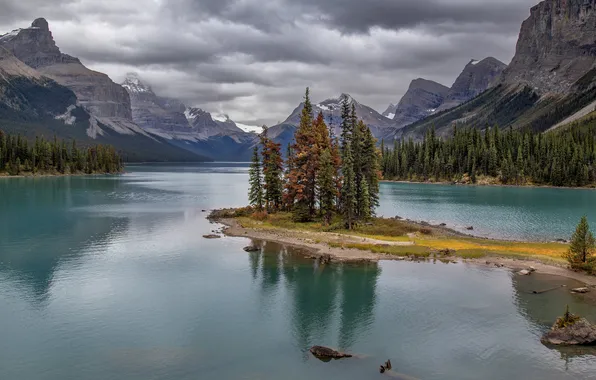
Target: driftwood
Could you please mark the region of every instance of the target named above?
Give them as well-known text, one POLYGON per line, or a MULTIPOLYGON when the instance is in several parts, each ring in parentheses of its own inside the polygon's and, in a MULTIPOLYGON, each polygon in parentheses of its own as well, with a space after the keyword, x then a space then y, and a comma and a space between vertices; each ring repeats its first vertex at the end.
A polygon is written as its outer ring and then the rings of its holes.
POLYGON ((386 361, 384 365, 382 364, 379 369, 380 373, 385 373, 385 371, 390 370, 392 369, 391 362, 389 359, 388 361, 386 361))
POLYGON ((560 287, 565 287, 565 285, 561 285, 556 287, 546 289, 544 290, 536 291, 532 291, 531 294, 541 294, 555 290, 562 288, 560 287))

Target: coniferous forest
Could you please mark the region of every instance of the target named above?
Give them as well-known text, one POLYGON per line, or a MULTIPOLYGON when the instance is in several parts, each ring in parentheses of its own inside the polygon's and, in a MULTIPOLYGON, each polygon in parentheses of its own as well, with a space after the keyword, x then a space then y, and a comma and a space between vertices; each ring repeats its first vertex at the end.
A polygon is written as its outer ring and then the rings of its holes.
POLYGON ((376 141, 368 127, 357 119, 354 106, 345 97, 342 102, 342 112, 341 137, 335 136, 333 130, 327 126, 321 113, 314 117, 308 89, 307 89, 299 126, 295 134, 294 143, 287 147, 287 159, 284 166, 280 145, 267 137, 266 130, 261 136, 260 149, 256 148, 253 153, 253 160, 249 173, 249 198, 251 206, 262 212, 275 212, 280 211, 291 212, 296 222, 307 222, 321 218, 328 226, 335 218, 340 217, 345 227, 352 228, 356 223, 364 221, 373 216, 379 199, 380 153, 376 146, 376 141))
POLYGON ((77 147, 74 140, 68 143, 64 140, 59 141, 55 138, 51 141, 46 140, 42 137, 37 137, 34 143, 30 144, 27 140, 19 135, 13 135, 7 134, 0 130, 0 174, 16 175, 28 173, 33 174, 68 174, 119 173, 124 168, 121 159, 112 146, 97 145, 83 149, 77 147))
POLYGON ((523 185, 527 184, 578 187, 596 184, 596 126, 591 125, 584 128, 577 127, 545 133, 538 133, 508 129, 502 132, 497 126, 482 131, 472 128, 455 128, 452 136, 447 138, 438 138, 433 130, 428 131, 421 142, 405 141, 396 141, 392 148, 383 146, 382 168, 385 179, 409 181, 444 181, 466 183, 482 182, 500 184, 523 185))

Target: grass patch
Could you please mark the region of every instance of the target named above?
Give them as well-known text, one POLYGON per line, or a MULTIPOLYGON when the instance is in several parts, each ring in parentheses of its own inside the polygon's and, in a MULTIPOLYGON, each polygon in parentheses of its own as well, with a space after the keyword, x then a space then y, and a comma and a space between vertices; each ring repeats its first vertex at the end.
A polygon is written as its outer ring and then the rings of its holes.
POLYGON ((420 258, 426 258, 430 256, 430 251, 427 247, 413 246, 403 246, 381 245, 376 244, 354 243, 346 243, 328 242, 329 247, 337 248, 354 249, 382 254, 389 254, 403 257, 408 256, 412 256, 420 258))

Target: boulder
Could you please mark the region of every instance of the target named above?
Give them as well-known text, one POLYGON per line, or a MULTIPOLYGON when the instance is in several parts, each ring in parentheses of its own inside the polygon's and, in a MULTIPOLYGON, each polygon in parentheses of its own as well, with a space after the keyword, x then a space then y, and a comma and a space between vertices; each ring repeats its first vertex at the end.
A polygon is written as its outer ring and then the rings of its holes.
POLYGON ((571 314, 571 320, 567 322, 564 321, 565 317, 558 319, 549 332, 544 335, 541 340, 542 344, 557 345, 596 345, 596 326, 587 321, 586 319, 577 317, 571 314))
POLYGON ((473 226, 469 226, 465 228, 470 231, 474 230, 474 227, 473 226))
POLYGON ((525 269, 520 271, 517 273, 520 275, 530 275, 531 272, 528 270, 525 269))
POLYGON ((255 252, 260 250, 261 249, 255 246, 248 246, 243 248, 243 250, 246 252, 255 252))
POLYGON ((573 293, 580 293, 582 294, 587 293, 591 290, 587 287, 581 287, 579 288, 575 288, 570 291, 573 293))
POLYGON ((203 235, 203 238, 208 239, 217 239, 221 238, 221 236, 213 234, 208 234, 210 235, 203 235))
POLYGON ((349 358, 353 355, 340 352, 332 349, 328 347, 320 346, 312 346, 309 351, 316 357, 320 359, 334 359, 349 358))

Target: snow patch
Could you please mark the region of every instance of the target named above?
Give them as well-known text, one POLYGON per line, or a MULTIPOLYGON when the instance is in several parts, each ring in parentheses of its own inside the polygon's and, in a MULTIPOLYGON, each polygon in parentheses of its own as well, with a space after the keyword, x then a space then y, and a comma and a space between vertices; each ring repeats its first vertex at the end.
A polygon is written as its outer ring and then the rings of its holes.
POLYGON ((389 113, 385 116, 390 119, 394 119, 395 115, 395 113, 389 113))
POLYGON ((69 106, 64 114, 59 115, 55 116, 56 121, 57 120, 61 120, 67 125, 73 125, 77 118, 70 113, 75 109, 76 109, 76 105, 73 105, 75 104, 69 106))
POLYGON ((16 36, 20 33, 22 29, 16 29, 6 34, 0 36, 0 40, 7 40, 12 38, 16 36))
POLYGON ((239 123, 236 123, 237 127, 244 131, 244 132, 251 133, 261 133, 263 132, 263 128, 259 126, 248 125, 239 123))
POLYGON ((229 115, 221 114, 214 114, 213 116, 212 114, 212 119, 216 121, 225 122, 229 121, 231 119, 227 116, 229 115))
POLYGON ((476 60, 473 59, 470 63, 473 65, 475 65, 479 63, 479 62, 480 61, 476 60))
POLYGON ((427 112, 432 113, 433 113, 438 109, 434 108, 436 109, 428 109, 427 112))

